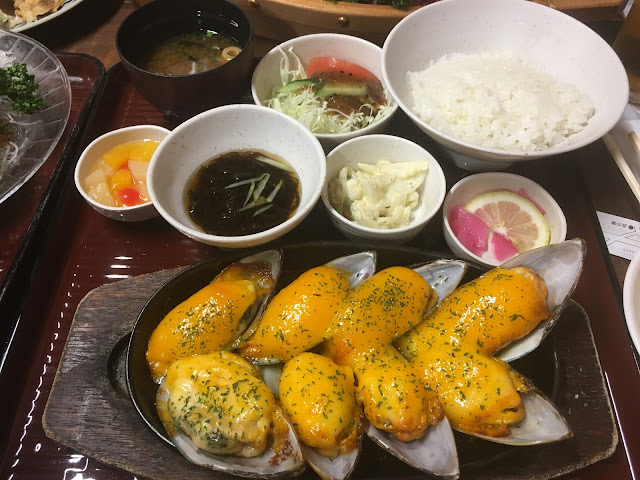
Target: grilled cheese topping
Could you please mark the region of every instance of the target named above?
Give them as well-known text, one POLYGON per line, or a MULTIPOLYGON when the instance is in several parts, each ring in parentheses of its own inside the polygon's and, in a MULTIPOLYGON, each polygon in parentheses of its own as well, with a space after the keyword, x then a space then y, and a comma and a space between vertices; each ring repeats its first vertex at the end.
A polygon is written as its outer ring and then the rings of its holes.
POLYGON ((333 457, 352 451, 355 447, 361 423, 361 414, 355 400, 354 376, 350 367, 338 365, 327 357, 311 353, 302 353, 286 363, 280 380, 279 395, 282 406, 286 414, 293 424, 297 434, 305 444, 316 448, 324 455, 333 457))
POLYGON ((440 303, 433 313, 419 325, 398 340, 396 344, 402 354, 421 370, 428 385, 437 392, 446 414, 453 425, 467 431, 499 436, 508 435, 508 426, 523 419, 524 411, 518 391, 525 391, 529 388, 507 364, 490 356, 496 351, 528 333, 541 321, 549 316, 544 285, 532 271, 524 269, 512 270, 497 268, 457 289, 440 303))
POLYGON ((178 430, 184 432, 198 448, 212 453, 251 456, 259 455, 266 447, 271 425, 275 401, 269 389, 259 377, 259 373, 249 362, 229 352, 215 352, 181 359, 174 362, 168 370, 164 384, 169 393, 169 397, 166 411, 159 408, 158 410, 164 425, 173 437, 178 430))
POLYGON ((266 358, 286 361, 320 343, 327 337, 335 315, 349 291, 349 285, 346 276, 338 270, 327 266, 321 266, 307 271, 278 293, 268 305, 255 332, 241 348, 240 352, 244 357, 257 359, 266 358))

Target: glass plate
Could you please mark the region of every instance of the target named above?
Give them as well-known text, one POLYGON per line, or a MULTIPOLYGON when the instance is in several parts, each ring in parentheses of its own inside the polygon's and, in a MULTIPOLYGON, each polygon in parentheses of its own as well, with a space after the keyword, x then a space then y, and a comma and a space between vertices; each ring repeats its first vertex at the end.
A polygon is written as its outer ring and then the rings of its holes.
MULTIPOLYGON (((26 140, 15 158, 3 160, 6 147, 0 147, 0 204, 5 200, 33 176, 38 169, 46 160, 60 139, 68 121, 71 105, 71 88, 67 73, 58 58, 42 44, 22 34, 0 30, 0 55, 6 56, 9 61, 1 60, 6 66, 18 62, 27 64, 28 71, 34 75, 39 85, 38 90, 44 100, 44 107, 39 113, 31 115, 20 115, 21 121, 29 124, 23 128, 22 135, 26 136, 26 140)), ((1 118, 9 118, 4 113, 1 118)))

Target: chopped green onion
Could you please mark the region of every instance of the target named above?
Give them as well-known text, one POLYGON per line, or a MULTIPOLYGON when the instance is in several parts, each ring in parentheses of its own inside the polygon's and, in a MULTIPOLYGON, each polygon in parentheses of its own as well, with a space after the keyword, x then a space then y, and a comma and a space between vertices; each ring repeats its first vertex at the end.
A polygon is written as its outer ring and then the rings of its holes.
POLYGON ((253 194, 254 201, 258 199, 265 187, 270 177, 270 174, 264 174, 258 183, 255 190, 253 194))
POLYGON ((255 188, 255 182, 252 182, 248 191, 247 195, 243 204, 243 207, 246 206, 250 199, 255 188))
POLYGON ((284 181, 280 180, 271 193, 266 199, 267 204, 268 203, 271 203, 275 197, 278 192, 281 188, 283 184, 283 182, 284 181))
POLYGON ((252 217, 254 217, 264 212, 270 208, 273 207, 273 204, 269 204, 265 206, 253 213, 252 217))
POLYGON ((265 174, 260 175, 260 176, 245 180, 236 182, 229 185, 225 186, 225 189, 229 189, 248 184, 256 182, 261 180, 266 174, 265 174))
POLYGON ((243 211, 263 205, 267 203, 265 198, 261 196, 255 200, 239 209, 238 212, 243 211))
POLYGON ((265 156, 257 155, 259 156, 254 157, 255 159, 256 160, 288 172, 293 173, 294 173, 294 171, 290 166, 285 164, 281 162, 276 161, 265 156))

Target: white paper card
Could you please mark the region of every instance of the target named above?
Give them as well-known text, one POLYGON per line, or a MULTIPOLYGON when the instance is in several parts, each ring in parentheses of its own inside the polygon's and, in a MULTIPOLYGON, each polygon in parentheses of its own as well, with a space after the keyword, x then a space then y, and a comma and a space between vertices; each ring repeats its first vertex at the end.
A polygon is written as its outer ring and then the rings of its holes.
POLYGON ((610 254, 630 260, 632 260, 634 256, 640 249, 640 222, 598 211, 596 211, 603 233, 610 254))

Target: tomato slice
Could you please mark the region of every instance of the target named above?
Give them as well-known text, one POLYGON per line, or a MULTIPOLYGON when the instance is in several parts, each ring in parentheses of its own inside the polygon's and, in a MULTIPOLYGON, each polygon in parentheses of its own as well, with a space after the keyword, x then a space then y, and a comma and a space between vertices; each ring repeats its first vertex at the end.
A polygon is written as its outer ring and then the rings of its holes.
POLYGON ((314 57, 309 62, 307 69, 307 77, 310 78, 326 73, 339 76, 343 76, 349 78, 360 81, 366 81, 380 83, 379 79, 372 73, 368 70, 356 64, 343 60, 331 57, 314 57))
POLYGON ((136 189, 132 188, 121 188, 117 193, 118 200, 125 206, 133 206, 142 203, 142 199, 139 193, 136 189))

